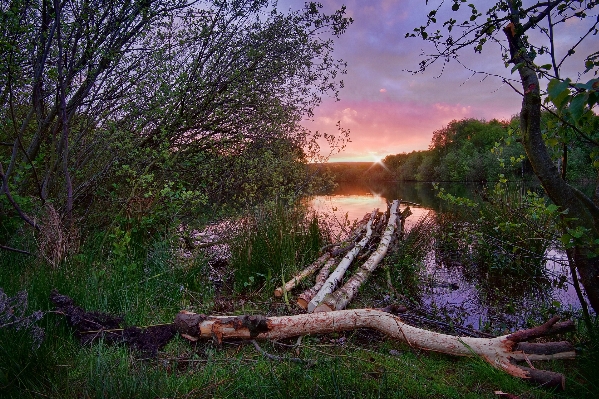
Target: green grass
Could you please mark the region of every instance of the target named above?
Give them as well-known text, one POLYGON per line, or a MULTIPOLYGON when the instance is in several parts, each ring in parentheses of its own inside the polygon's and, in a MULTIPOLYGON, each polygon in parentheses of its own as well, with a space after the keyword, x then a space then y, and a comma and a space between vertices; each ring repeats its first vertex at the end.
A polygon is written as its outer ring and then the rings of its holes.
MULTIPOLYGON (((204 398, 296 398, 496 398, 494 391, 499 390, 519 395, 524 398, 595 398, 599 392, 596 374, 599 351, 590 342, 583 328, 570 337, 581 349, 581 357, 573 362, 555 362, 543 366, 566 374, 568 380, 565 394, 534 387, 497 370, 479 359, 458 359, 440 354, 421 352, 368 330, 304 337, 300 346, 294 347, 296 340, 260 343, 264 350, 284 358, 296 357, 318 361, 311 367, 286 360, 270 362, 249 344, 203 342, 193 345, 176 336, 155 360, 120 345, 108 345, 101 342, 81 347, 61 314, 48 312, 38 324, 45 329, 46 337, 39 349, 32 350, 32 341, 27 332, 0 328, 0 398, 204 398)), ((123 315, 127 323, 141 326, 171 322, 178 311, 185 308, 210 314, 216 306, 212 288, 207 278, 207 265, 203 259, 184 260, 174 255, 173 240, 161 239, 150 242, 129 242, 124 252, 115 253, 113 243, 106 241, 102 248, 101 236, 89 240, 77 255, 54 268, 32 257, 3 252, 0 258, 0 286, 11 296, 20 290, 27 290, 29 297, 29 311, 53 309, 48 297, 54 287, 86 309, 123 315)), ((239 250, 251 248, 253 258, 263 260, 262 264, 245 265, 247 272, 254 272, 253 267, 271 270, 271 280, 261 281, 263 290, 254 286, 240 287, 226 299, 231 305, 231 314, 246 311, 260 313, 287 312, 280 300, 272 299, 271 290, 280 280, 279 271, 291 273, 309 259, 322 242, 315 224, 309 219, 275 213, 264 217, 261 226, 239 244, 239 250)), ((384 290, 384 277, 373 278, 373 288, 384 290)))

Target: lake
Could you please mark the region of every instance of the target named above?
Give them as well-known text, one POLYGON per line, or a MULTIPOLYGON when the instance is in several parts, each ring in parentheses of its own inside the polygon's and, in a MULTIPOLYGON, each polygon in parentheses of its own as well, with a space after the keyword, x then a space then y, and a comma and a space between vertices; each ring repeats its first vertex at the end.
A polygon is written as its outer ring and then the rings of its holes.
MULTIPOLYGON (((580 311, 580 304, 571 281, 569 269, 564 253, 554 247, 545 253, 543 273, 539 276, 527 278, 479 273, 454 262, 449 262, 433 250, 427 256, 420 270, 420 285, 417 298, 413 298, 420 316, 444 320, 455 326, 493 331, 511 330, 525 327, 542 322, 555 312, 566 315, 580 311)), ((448 206, 439 199, 432 184, 407 182, 374 185, 342 183, 328 195, 315 196, 311 201, 312 208, 327 215, 327 219, 336 221, 336 225, 343 225, 344 221, 360 219, 377 208, 383 212, 388 200, 399 199, 420 205, 411 205, 412 214, 406 222, 406 229, 410 228, 422 217, 430 212, 437 214, 447 211, 448 206)), ((482 185, 469 185, 457 183, 441 184, 446 191, 456 195, 472 198, 482 189, 482 185)))

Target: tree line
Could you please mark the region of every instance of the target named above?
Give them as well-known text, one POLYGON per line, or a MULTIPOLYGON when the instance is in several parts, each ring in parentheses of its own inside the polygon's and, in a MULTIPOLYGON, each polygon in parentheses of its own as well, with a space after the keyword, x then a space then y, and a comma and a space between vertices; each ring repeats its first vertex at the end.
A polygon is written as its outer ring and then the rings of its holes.
MULTIPOLYGON (((497 181, 500 177, 512 180, 526 180, 535 179, 534 171, 524 150, 515 137, 518 130, 518 122, 516 118, 509 122, 495 120, 487 121, 472 119, 455 120, 433 133, 432 139, 428 150, 386 156, 382 161, 395 181, 445 181, 478 182, 497 181)), ((566 180, 577 182, 594 180, 594 174, 591 156, 591 147, 569 146, 567 167, 565 166, 560 151, 553 151, 554 162, 564 171, 566 180)), ((544 117, 545 130, 550 134, 553 118, 548 112, 544 117)))

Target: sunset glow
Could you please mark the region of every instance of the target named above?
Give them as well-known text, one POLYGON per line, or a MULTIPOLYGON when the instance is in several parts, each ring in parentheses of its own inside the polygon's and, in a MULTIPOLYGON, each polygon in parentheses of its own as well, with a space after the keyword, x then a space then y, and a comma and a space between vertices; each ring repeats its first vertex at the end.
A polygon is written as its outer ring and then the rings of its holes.
MULTIPOLYGON (((519 112, 522 97, 497 77, 472 74, 473 70, 513 79, 509 68, 504 67, 499 47, 489 44, 481 54, 465 50, 461 55, 460 64, 452 61, 444 67, 441 62, 420 75, 408 71, 417 69, 423 53, 432 51, 422 39, 405 39, 406 33, 425 23, 428 10, 436 7, 430 1, 427 8, 421 0, 390 1, 386 0, 323 0, 324 10, 329 13, 345 5, 354 22, 340 38, 335 40, 335 57, 346 61, 348 74, 342 77, 346 87, 340 91, 340 102, 326 97, 312 119, 304 122, 305 128, 336 134, 336 124, 340 121, 342 128, 351 130, 351 141, 342 153, 332 155, 329 161, 354 161, 369 162, 393 154, 427 149, 434 131, 440 129, 451 121, 467 118, 508 120, 519 112)), ((280 0, 279 7, 299 9, 304 2, 289 0, 280 0)), ((451 7, 443 7, 438 14, 439 20, 451 16, 451 7)))

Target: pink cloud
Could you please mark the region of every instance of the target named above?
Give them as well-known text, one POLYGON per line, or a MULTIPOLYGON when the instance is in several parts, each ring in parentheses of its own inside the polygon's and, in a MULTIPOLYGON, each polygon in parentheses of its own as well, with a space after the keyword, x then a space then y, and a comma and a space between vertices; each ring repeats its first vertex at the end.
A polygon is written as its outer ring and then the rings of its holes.
POLYGON ((407 101, 396 101, 376 102, 365 100, 358 101, 350 100, 341 102, 325 101, 321 107, 317 109, 313 120, 303 122, 308 129, 331 133, 336 133, 336 124, 340 121, 343 128, 351 130, 351 141, 342 153, 331 156, 331 161, 369 161, 386 155, 427 149, 434 131, 446 125, 451 121, 466 118, 481 118, 481 111, 470 105, 454 104, 439 102, 431 105, 407 101))

